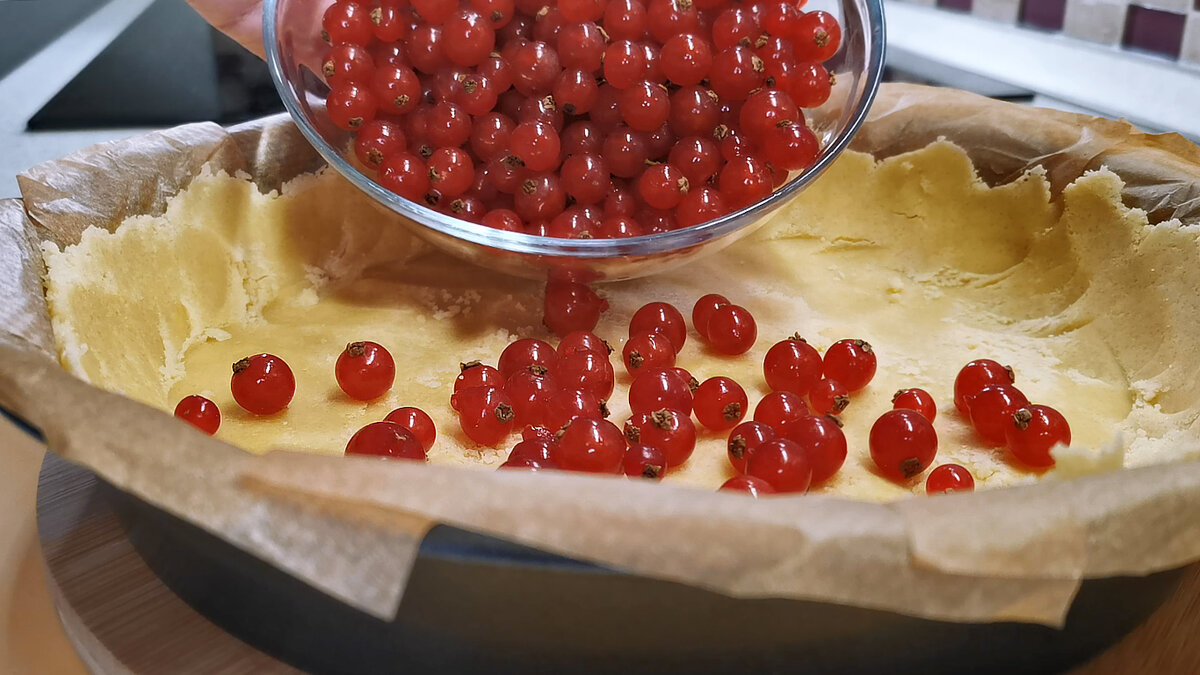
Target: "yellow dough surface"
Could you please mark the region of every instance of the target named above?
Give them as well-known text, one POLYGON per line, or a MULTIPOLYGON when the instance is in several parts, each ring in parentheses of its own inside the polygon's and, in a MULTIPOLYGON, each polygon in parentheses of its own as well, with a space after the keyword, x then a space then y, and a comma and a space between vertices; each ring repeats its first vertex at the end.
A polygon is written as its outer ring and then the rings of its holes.
MULTIPOLYGON (((997 188, 979 182, 965 153, 946 142, 878 163, 866 154, 846 153, 824 176, 760 230, 718 254, 654 277, 599 286, 611 305, 596 331, 620 351, 632 312, 650 300, 671 302, 687 316, 697 297, 716 291, 753 311, 760 338, 749 353, 734 358, 714 354, 692 330, 677 362, 700 379, 727 374, 746 386, 753 405, 765 392, 761 361, 771 344, 797 332, 820 349, 845 336, 868 340, 878 354, 878 375, 842 415, 851 454, 841 472, 815 491, 879 501, 923 492, 923 477, 900 486, 875 474, 867 449, 868 429, 898 388, 925 387, 939 403, 937 464, 956 461, 971 469, 981 489, 1039 480, 1015 465, 1003 449, 985 447, 954 410, 951 387, 958 368, 971 359, 992 358, 1011 365, 1026 396, 1062 410, 1072 426, 1073 446, 1055 451, 1060 464, 1053 477, 1173 460, 1196 453, 1197 355, 1166 348, 1200 316, 1200 255, 1195 228, 1172 223, 1149 226, 1144 213, 1121 206, 1119 177, 1104 170, 1081 177, 1053 202, 1047 181, 1036 172, 997 188)), ((47 294, 64 367, 94 384, 169 411, 184 395, 200 394, 215 400, 224 415, 218 437, 257 453, 280 447, 339 455, 353 431, 403 405, 417 405, 434 416, 439 434, 430 462, 496 466, 508 449, 479 448, 465 439, 447 402, 460 361, 493 363, 509 340, 529 336, 554 340, 541 325, 542 286, 468 265, 422 243, 338 176, 325 172, 293 181, 280 193, 262 194, 244 177, 204 174, 171 201, 163 217, 132 217, 113 233, 94 228, 65 250, 46 244, 47 294), (284 357, 297 376, 297 395, 285 413, 258 419, 240 410, 229 393, 230 363, 260 351, 284 357), (398 366, 397 384, 383 399, 366 404, 349 400, 336 385, 332 366, 345 343, 373 339, 392 351, 398 366)), ((725 454, 725 435, 703 431, 693 458, 666 480, 714 488, 733 474, 725 454)), ((626 373, 614 357, 619 381, 609 407, 618 426, 628 417, 626 373)))

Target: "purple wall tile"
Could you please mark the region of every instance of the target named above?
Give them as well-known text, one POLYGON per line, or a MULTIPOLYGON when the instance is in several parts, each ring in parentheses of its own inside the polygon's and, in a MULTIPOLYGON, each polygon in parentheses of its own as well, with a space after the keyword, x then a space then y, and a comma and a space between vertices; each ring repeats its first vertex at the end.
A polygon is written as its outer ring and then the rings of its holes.
POLYGON ((1181 50, 1186 19, 1186 15, 1132 5, 1128 9, 1122 42, 1123 46, 1152 52, 1177 59, 1181 50))
POLYGON ((1022 0, 1020 10, 1019 20, 1022 24, 1053 31, 1061 31, 1063 27, 1067 0, 1022 0))

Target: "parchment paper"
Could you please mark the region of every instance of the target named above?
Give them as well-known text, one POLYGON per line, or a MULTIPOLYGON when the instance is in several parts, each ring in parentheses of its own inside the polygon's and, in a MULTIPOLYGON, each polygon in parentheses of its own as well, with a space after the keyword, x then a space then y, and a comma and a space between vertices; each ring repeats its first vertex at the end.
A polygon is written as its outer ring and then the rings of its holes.
MULTIPOLYGON (((40 285, 39 239, 71 245, 88 226, 115 228, 127 215, 162 212, 166 198, 186 185, 204 163, 247 172, 265 190, 321 163, 287 120, 278 116, 228 131, 211 124, 192 125, 94 148, 34 168, 19 178, 25 201, 0 203, 0 403, 43 431, 51 448, 124 489, 228 540, 349 604, 385 619, 395 613, 422 534, 435 523, 450 524, 651 577, 678 581, 738 596, 771 596, 822 600, 946 620, 1061 623, 1081 578, 1148 573, 1200 559, 1200 462, 1159 466, 1001 490, 875 505, 812 495, 753 500, 734 495, 591 476, 488 471, 277 452, 258 458, 178 424, 169 415, 84 384, 57 366, 40 285)), ((1126 203, 1146 209, 1154 219, 1200 219, 1200 151, 1179 137, 1143 135, 1125 123, 1009 105, 950 90, 888 84, 855 146, 883 157, 915 149, 943 136, 967 148, 985 180, 1011 180, 1032 165, 1044 166, 1057 190, 1089 169, 1107 165, 1127 180, 1126 203)))

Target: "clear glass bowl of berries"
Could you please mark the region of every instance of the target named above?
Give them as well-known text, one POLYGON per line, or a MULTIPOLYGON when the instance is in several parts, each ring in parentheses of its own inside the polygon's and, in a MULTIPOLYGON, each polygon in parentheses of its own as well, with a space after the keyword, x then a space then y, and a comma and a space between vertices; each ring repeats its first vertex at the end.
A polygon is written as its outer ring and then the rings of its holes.
POLYGON ((881 78, 884 61, 883 0, 320 0, 264 0, 264 39, 272 77, 287 109, 306 138, 334 169, 383 205, 404 217, 425 240, 479 264, 530 277, 563 272, 582 280, 613 280, 650 274, 722 248, 750 231, 817 177, 847 145, 864 120, 881 78))

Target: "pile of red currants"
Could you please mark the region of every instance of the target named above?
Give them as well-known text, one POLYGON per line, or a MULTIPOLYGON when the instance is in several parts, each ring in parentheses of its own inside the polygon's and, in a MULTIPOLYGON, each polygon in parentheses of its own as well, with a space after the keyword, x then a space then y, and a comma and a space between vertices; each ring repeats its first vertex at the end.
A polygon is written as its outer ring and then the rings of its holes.
POLYGON ((819 106, 829 99, 833 78, 823 65, 841 46, 841 27, 829 12, 801 10, 806 0, 411 0, 338 0, 323 16, 323 37, 331 46, 321 67, 330 89, 325 105, 333 124, 354 132, 358 160, 375 172, 379 184, 402 197, 461 219, 504 230, 564 238, 615 238, 657 233, 697 225, 756 203, 786 181, 789 173, 813 165, 821 147, 802 110, 819 106))

